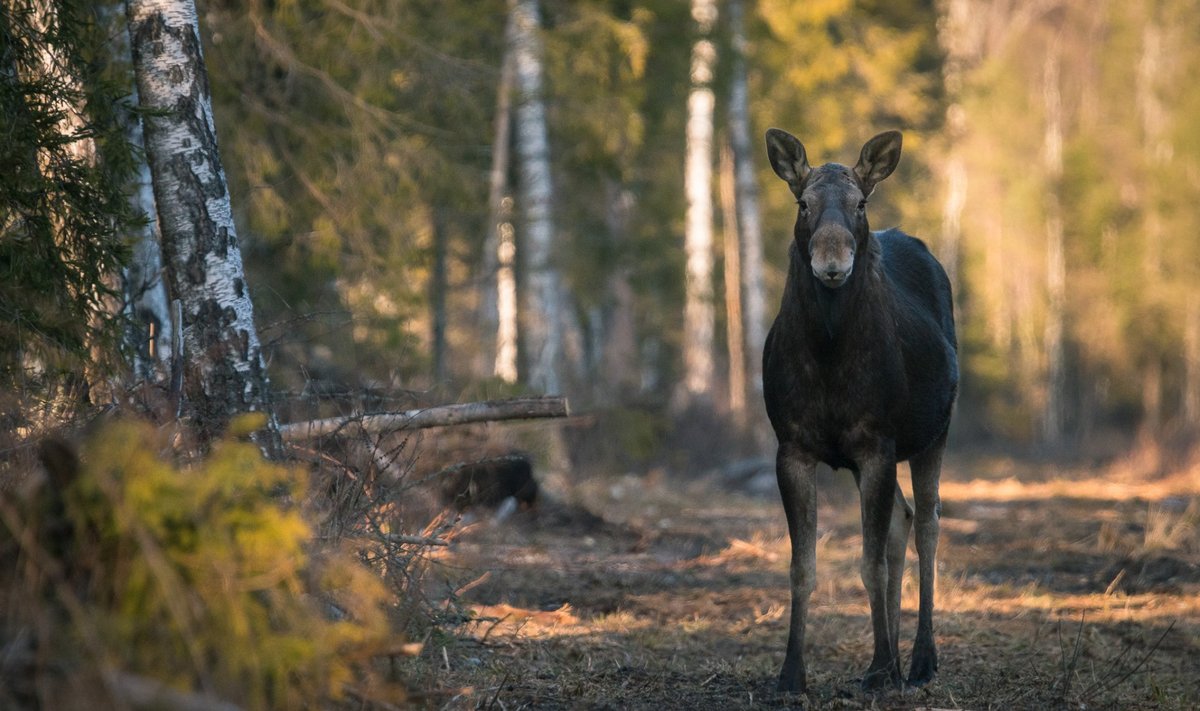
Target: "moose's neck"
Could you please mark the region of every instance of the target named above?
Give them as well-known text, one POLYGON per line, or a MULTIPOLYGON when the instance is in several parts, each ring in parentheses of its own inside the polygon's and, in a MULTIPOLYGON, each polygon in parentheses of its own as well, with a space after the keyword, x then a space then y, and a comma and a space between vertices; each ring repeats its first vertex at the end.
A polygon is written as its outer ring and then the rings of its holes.
POLYGON ((883 297, 882 290, 886 288, 881 270, 880 246, 874 235, 870 235, 855 257, 853 270, 846 283, 838 289, 828 288, 814 275, 806 251, 793 242, 790 279, 795 287, 792 294, 805 322, 805 330, 814 338, 818 338, 828 343, 835 343, 845 338, 847 334, 858 333, 866 334, 875 330, 870 323, 861 323, 877 310, 870 307, 872 296, 883 297))

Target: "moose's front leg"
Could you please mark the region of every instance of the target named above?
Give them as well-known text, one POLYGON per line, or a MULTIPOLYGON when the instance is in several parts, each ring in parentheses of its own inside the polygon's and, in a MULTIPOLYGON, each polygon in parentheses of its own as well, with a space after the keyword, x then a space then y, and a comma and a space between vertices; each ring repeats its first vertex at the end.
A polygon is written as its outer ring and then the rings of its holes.
POLYGON ((898 641, 895 634, 898 617, 897 607, 889 604, 889 580, 888 541, 897 487, 894 445, 888 443, 860 462, 859 481, 863 535, 862 579, 868 594, 874 638, 874 651, 872 660, 862 680, 863 690, 875 690, 889 687, 899 687, 903 681, 899 665, 898 641))
POLYGON ((802 693, 806 692, 806 670, 804 660, 804 643, 808 602, 815 585, 815 550, 817 513, 815 476, 817 461, 794 445, 780 444, 777 457, 777 478, 786 515, 792 551, 790 566, 791 604, 788 641, 785 658, 778 681, 779 691, 802 693))

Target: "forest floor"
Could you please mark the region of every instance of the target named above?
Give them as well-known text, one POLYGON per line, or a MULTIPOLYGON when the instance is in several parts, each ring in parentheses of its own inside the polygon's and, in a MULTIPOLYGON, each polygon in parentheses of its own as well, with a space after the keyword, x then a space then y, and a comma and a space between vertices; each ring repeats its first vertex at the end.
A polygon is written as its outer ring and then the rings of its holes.
MULTIPOLYGON (((454 633, 429 638, 420 664, 416 687, 429 708, 544 709, 959 708, 969 709, 1200 708, 1200 469, 1191 468, 1169 476, 1145 476, 1129 461, 1095 470, 983 457, 949 460, 943 473, 943 512, 935 625, 940 652, 940 676, 926 688, 871 696, 857 690, 871 650, 868 608, 857 569, 861 544, 856 493, 847 472, 822 475, 817 586, 810 607, 807 648, 809 695, 779 695, 774 687, 787 636, 789 548, 781 505, 770 485, 732 487, 712 477, 686 482, 672 476, 615 476, 551 486, 539 506, 498 522, 482 517, 437 557, 430 584, 461 589, 460 602, 475 619, 454 633)), ((910 544, 904 588, 901 648, 905 670, 916 623, 915 548, 910 544)), ((906 466, 901 467, 901 485, 911 494, 906 466)))

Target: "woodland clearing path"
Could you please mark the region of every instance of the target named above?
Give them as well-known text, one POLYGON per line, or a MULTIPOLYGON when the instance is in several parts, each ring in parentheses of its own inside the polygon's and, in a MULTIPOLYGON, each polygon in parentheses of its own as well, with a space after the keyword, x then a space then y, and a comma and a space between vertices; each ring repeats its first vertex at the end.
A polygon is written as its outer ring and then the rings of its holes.
MULTIPOLYGON (((858 571, 860 538, 856 494, 848 474, 825 472, 819 516, 818 577, 808 628, 810 708, 937 708, 1004 709, 1089 708, 1197 708, 1200 704, 1200 480, 1195 471, 1149 481, 1112 470, 1103 477, 1001 461, 950 461, 946 472, 936 628, 940 650, 940 676, 928 688, 874 698, 857 692, 857 680, 870 657, 869 613, 858 571)), ((735 709, 804 707, 806 698, 776 694, 774 686, 786 639, 788 549, 781 505, 773 491, 752 495, 708 479, 690 482, 627 476, 588 481, 498 524, 483 520, 441 556, 438 571, 454 587, 470 584, 460 600, 477 620, 463 626, 461 636, 427 644, 431 706, 454 708, 613 709, 735 709)), ((903 602, 901 653, 907 657, 915 627, 915 556, 911 541, 903 602)))

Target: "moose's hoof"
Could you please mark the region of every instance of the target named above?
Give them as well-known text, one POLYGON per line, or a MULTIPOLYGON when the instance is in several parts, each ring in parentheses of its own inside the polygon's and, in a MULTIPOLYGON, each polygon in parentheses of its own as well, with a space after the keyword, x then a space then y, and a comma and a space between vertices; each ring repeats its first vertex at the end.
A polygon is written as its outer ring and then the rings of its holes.
POLYGON ((903 680, 896 665, 891 664, 880 668, 873 667, 868 669, 861 682, 861 688, 864 692, 873 693, 894 690, 901 688, 903 680))
POLYGON ((776 685, 777 691, 781 693, 804 694, 807 692, 805 675, 803 671, 795 672, 785 668, 780 674, 776 685))
POLYGON ((907 683, 911 687, 921 687, 933 681, 936 675, 938 665, 936 652, 920 653, 920 651, 915 651, 913 656, 907 683))

